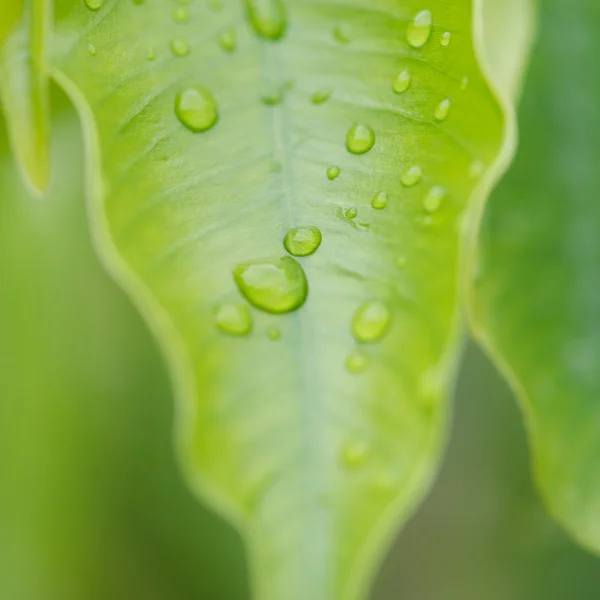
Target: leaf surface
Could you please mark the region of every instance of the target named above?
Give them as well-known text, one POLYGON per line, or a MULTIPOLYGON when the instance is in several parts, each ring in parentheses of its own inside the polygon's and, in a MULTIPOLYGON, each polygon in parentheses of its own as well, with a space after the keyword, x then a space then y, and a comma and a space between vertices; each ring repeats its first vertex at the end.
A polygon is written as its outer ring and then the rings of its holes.
POLYGON ((472 306, 475 333, 492 354, 517 389, 527 420, 538 482, 552 513, 583 544, 600 552, 600 312, 600 206, 596 199, 599 177, 600 142, 598 138, 600 77, 596 64, 600 46, 600 8, 594 0, 545 0, 541 5, 539 36, 519 113, 522 143, 514 166, 490 200, 483 224, 472 306))
POLYGON ((91 213, 97 244, 109 268, 137 302, 161 339, 174 373, 179 401, 178 445, 183 464, 195 488, 240 526, 249 547, 255 597, 264 600, 346 600, 364 597, 373 567, 393 532, 427 488, 439 459, 460 338, 458 295, 464 221, 470 214, 469 200, 481 176, 498 157, 503 137, 503 114, 480 73, 473 50, 471 2, 430 0, 428 14, 416 0, 275 1, 167 3, 106 0, 94 11, 78 0, 58 1, 54 76, 78 106, 87 138, 91 213), (297 244, 300 254, 315 248, 315 234, 317 227, 322 240, 316 252, 291 259, 286 250, 297 244), (285 241, 290 228, 306 228, 285 241))
POLYGON ((51 17, 51 0, 0 0, 0 97, 12 146, 26 180, 37 194, 45 192, 48 186, 50 173, 49 160, 50 111, 47 55, 51 17))

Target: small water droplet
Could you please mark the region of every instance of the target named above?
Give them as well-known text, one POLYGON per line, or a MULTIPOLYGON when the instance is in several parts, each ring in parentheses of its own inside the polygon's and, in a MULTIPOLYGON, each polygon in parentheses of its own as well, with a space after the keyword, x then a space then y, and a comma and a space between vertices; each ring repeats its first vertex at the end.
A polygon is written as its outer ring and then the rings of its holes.
POLYGON ((407 29, 407 40, 410 46, 414 48, 420 48, 425 45, 431 36, 433 21, 431 10, 421 10, 414 18, 407 29))
POLYGON ((332 88, 328 87, 323 87, 318 90, 313 94, 312 99, 313 104, 318 105, 325 103, 329 100, 333 92, 332 88))
POLYGON ((469 78, 466 76, 464 76, 461 81, 461 90, 464 91, 468 88, 469 82, 469 78))
POLYGON ((341 450, 340 457, 343 466, 349 469, 356 469, 362 467, 367 461, 369 454, 369 448, 367 443, 361 440, 354 440, 344 444, 341 450))
POLYGON ((257 35, 268 40, 279 40, 283 35, 287 25, 287 18, 285 8, 282 0, 246 0, 247 9, 250 21, 257 35))
POLYGON ((190 49, 189 42, 182 38, 176 38, 170 41, 170 47, 172 52, 175 56, 180 57, 186 56, 190 53, 190 49))
POLYGON ((222 0, 209 0, 208 4, 210 9, 216 12, 222 10, 224 5, 222 0))
POLYGON ((469 167, 469 175, 473 178, 479 178, 483 173, 485 169, 485 166, 483 162, 479 160, 474 160, 469 167))
POLYGON ((339 167, 335 166, 329 166, 327 170, 327 176, 329 180, 335 180, 341 174, 341 170, 339 167))
POLYGON ((408 90, 410 86, 412 81, 412 77, 409 69, 405 69, 397 74, 392 83, 392 87, 394 92, 398 94, 402 94, 408 90))
POLYGON ((156 58, 156 51, 154 47, 149 47, 146 54, 146 60, 150 61, 154 61, 156 58))
POLYGON ((451 106, 451 100, 447 98, 439 103, 435 110, 434 116, 437 121, 444 121, 448 116, 451 106))
POLYGON ((306 300, 308 293, 308 284, 304 270, 296 260, 287 256, 279 259, 238 265, 233 272, 234 279, 240 291, 250 303, 260 310, 277 314, 291 312, 301 307, 306 300))
POLYGON ((333 33, 334 39, 340 43, 347 44, 351 42, 352 36, 352 30, 349 24, 344 23, 334 28, 333 33))
POLYGON ((91 56, 96 56, 97 52, 97 51, 96 47, 92 44, 89 44, 88 47, 88 51, 91 56))
POLYGON ((440 38, 440 42, 443 47, 447 47, 449 46, 451 42, 452 36, 451 32, 444 32, 440 38))
POLYGON ((227 29, 220 34, 219 39, 219 44, 223 51, 231 53, 235 51, 237 44, 237 39, 235 31, 232 29, 227 29))
POLYGON ((353 319, 352 328, 353 333, 357 341, 364 343, 373 343, 377 342, 383 338, 390 328, 392 317, 390 310, 382 301, 370 301, 363 304, 357 311, 353 319))
POLYGON ((276 341, 280 339, 281 337, 281 333, 279 329, 275 327, 268 328, 267 335, 270 340, 276 341))
POLYGON ((356 352, 352 352, 348 357, 346 361, 346 367, 348 371, 354 374, 363 372, 367 368, 368 364, 368 359, 362 353, 356 352))
POLYGON ((346 143, 347 148, 351 153, 360 155, 366 153, 372 149, 375 143, 375 134, 373 130, 370 126, 360 123, 355 123, 350 129, 347 134, 346 143))
POLYGON ((318 249, 322 241, 322 236, 321 232, 317 227, 311 226, 302 226, 288 230, 283 242, 285 248, 292 256, 303 257, 311 255, 318 249))
POLYGON ((284 88, 280 85, 276 85, 272 84, 272 85, 265 87, 261 95, 261 99, 262 103, 268 106, 276 106, 282 104, 285 98, 284 93, 284 88))
POLYGON ((103 6, 104 2, 104 0, 84 0, 84 3, 87 8, 92 11, 97 11, 103 6))
POLYGON ((189 19, 189 12, 186 6, 180 6, 173 9, 172 16, 173 20, 177 23, 186 23, 189 19))
POLYGON ((385 191, 380 191, 374 195, 372 199, 371 204, 374 209, 381 210, 386 208, 388 201, 388 193, 385 191))
POLYGON ((195 133, 208 131, 217 123, 219 116, 217 104, 211 93, 206 88, 199 86, 186 88, 176 96, 175 103, 175 112, 180 122, 190 130, 195 133))
POLYGON ((354 219, 357 216, 358 212, 357 208, 353 207, 349 208, 345 211, 345 216, 350 219, 354 219))
POLYGON ((430 213, 434 213, 439 210, 446 195, 446 191, 443 187, 439 186, 433 186, 426 195, 423 200, 423 208, 426 212, 430 213))
POLYGON ((406 257, 402 256, 401 256, 397 258, 396 263, 397 268, 402 269, 403 269, 406 267, 407 261, 406 257))
POLYGON ((252 318, 249 309, 245 304, 237 303, 227 303, 219 306, 215 313, 215 321, 217 328, 226 333, 239 336, 246 335, 252 330, 252 318))
POLYGON ((406 187, 411 187, 415 185, 421 181, 423 175, 422 168, 417 165, 413 165, 404 172, 401 177, 401 183, 406 187))

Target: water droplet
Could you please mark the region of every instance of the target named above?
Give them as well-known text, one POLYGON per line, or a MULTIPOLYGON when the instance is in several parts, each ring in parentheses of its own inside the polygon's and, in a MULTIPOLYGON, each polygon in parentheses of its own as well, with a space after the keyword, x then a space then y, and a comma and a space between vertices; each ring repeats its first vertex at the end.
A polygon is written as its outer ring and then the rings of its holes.
POLYGON ((327 170, 327 176, 329 180, 333 180, 337 178, 341 173, 341 169, 339 167, 335 166, 329 166, 327 170))
POLYGON ((477 178, 481 176, 485 170, 485 166, 483 162, 479 160, 474 160, 471 164, 469 168, 469 175, 473 178, 477 178))
POLYGON ((261 95, 261 99, 262 103, 268 106, 276 106, 284 102, 284 88, 280 85, 270 85, 264 89, 261 95))
POLYGON ((88 51, 91 56, 95 56, 97 54, 97 50, 95 46, 93 44, 89 44, 88 47, 88 51))
POLYGON ((328 87, 323 87, 325 88, 321 88, 314 93, 312 97, 312 103, 318 105, 327 102, 330 98, 333 92, 332 88, 328 87))
POLYGON ((443 187, 439 186, 433 186, 429 191, 423 200, 423 207, 426 212, 430 213, 434 213, 438 211, 446 195, 446 191, 443 187))
POLYGON ((451 44, 452 34, 449 32, 444 32, 441 37, 440 42, 443 47, 447 47, 451 44))
POLYGON ((437 121, 444 121, 448 116, 451 106, 451 100, 447 98, 439 103, 435 110, 434 116, 437 121))
POLYGON ((239 336, 246 335, 252 330, 252 318, 249 309, 245 304, 237 303, 227 303, 218 307, 215 313, 215 321, 217 328, 226 333, 239 336))
POLYGON ((388 199, 388 193, 385 191, 379 191, 372 199, 371 204, 374 209, 381 210, 387 207, 388 199))
POLYGON ((174 55, 178 57, 182 57, 187 55, 190 53, 190 49, 188 41, 184 39, 180 38, 176 38, 170 41, 170 46, 171 50, 174 55))
POLYGON ((231 53, 235 51, 237 44, 237 38, 234 29, 227 29, 220 34, 219 39, 219 44, 223 51, 231 53))
POLYGON ((206 89, 200 86, 186 88, 176 96, 175 105, 175 112, 182 124, 195 133, 204 132, 210 129, 217 123, 219 116, 217 104, 211 93, 206 89))
POLYGON ((285 248, 291 255, 301 257, 312 255, 320 247, 322 240, 322 236, 321 232, 317 227, 311 226, 303 226, 288 230, 283 242, 285 248))
POLYGON ((340 457, 342 463, 346 468, 353 469, 359 468, 363 466, 367 460, 369 455, 369 448, 365 441, 358 440, 354 440, 347 443, 342 447, 340 457))
POLYGON ((388 307, 382 301, 370 301, 365 303, 359 308, 354 317, 352 325, 352 330, 355 337, 359 342, 366 343, 375 343, 382 339, 388 331, 391 324, 392 316, 388 307))
POLYGON ((189 12, 186 6, 180 6, 173 9, 172 16, 173 20, 177 23, 186 23, 189 19, 189 12))
POLYGON ((286 256, 276 260, 242 264, 237 266, 232 273, 239 289, 249 302, 259 309, 271 313, 285 313, 293 311, 301 307, 306 300, 308 293, 308 284, 305 273, 301 266, 295 259, 286 256))
POLYGON ((149 47, 146 54, 146 60, 150 61, 154 61, 156 58, 156 51, 154 47, 149 47))
POLYGON ((354 219, 357 215, 358 213, 357 208, 353 207, 351 207, 345 211, 345 216, 350 219, 354 219))
POLYGON ((281 333, 279 329, 275 327, 270 327, 267 332, 267 337, 268 335, 269 339, 275 341, 280 339, 281 335, 281 333))
POLYGON ((406 170, 401 177, 401 183, 406 187, 411 187, 415 185, 421 181, 423 173, 421 167, 417 165, 413 165, 406 170))
POLYGON ((252 25, 257 35, 266 39, 273 40, 279 40, 283 35, 287 25, 287 19, 284 5, 282 0, 246 0, 248 14, 252 25))
POLYGON ((87 8, 92 11, 96 11, 100 9, 103 6, 104 0, 84 0, 84 3, 87 8))
POLYGON ((433 20, 431 10, 422 10, 417 14, 409 25, 407 32, 407 40, 410 46, 414 48, 420 48, 425 45, 431 36, 433 20))
POLYGON ((368 364, 368 359, 362 353, 356 352, 352 352, 348 357, 346 361, 346 366, 348 370, 352 373, 358 373, 362 372, 367 368, 368 364))
POLYGON ((347 44, 351 42, 352 36, 352 31, 351 27, 347 24, 341 24, 334 28, 333 33, 334 39, 340 43, 347 44))
POLYGON ((406 267, 407 261, 406 257, 402 256, 401 256, 397 258, 396 263, 397 268, 402 269, 403 269, 406 267))
POLYGON ((392 83, 392 87, 394 92, 398 94, 402 94, 408 90, 410 86, 412 81, 412 77, 409 69, 405 69, 396 75, 392 83))
POLYGON ((469 84, 469 78, 466 76, 464 76, 461 81, 461 90, 464 91, 466 90, 469 84))
POLYGON ((361 123, 357 123, 351 127, 347 134, 346 144, 349 151, 354 154, 364 154, 371 150, 375 143, 375 134, 371 127, 361 123))

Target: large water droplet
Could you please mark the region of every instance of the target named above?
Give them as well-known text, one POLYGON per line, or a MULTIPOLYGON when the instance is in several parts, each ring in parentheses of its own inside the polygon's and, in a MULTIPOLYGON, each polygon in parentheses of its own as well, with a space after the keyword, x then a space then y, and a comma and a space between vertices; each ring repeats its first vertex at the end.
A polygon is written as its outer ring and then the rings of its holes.
POLYGON ((287 25, 287 18, 285 8, 282 0, 246 0, 248 14, 252 25, 256 33, 263 38, 271 40, 279 40, 283 35, 287 25))
POLYGON ((398 94, 401 94, 408 90, 410 86, 412 81, 412 77, 410 73, 409 69, 405 69, 396 75, 392 83, 392 87, 394 92, 398 94))
POLYGON ((383 338, 389 329, 391 324, 392 316, 388 307, 382 301, 369 301, 362 305, 355 314, 352 325, 352 330, 355 337, 359 342, 366 343, 374 343, 383 338))
POLYGON ((367 460, 369 455, 369 448, 367 443, 361 440, 354 440, 347 443, 342 447, 340 457, 342 463, 346 468, 353 469, 359 468, 363 466, 367 460))
POLYGON ((433 213, 437 212, 440 208, 443 201, 446 195, 446 191, 443 187, 439 186, 433 186, 429 191, 423 200, 423 207, 425 211, 429 213, 433 213))
POLYGON ((248 308, 245 304, 237 303, 227 303, 219 306, 215 313, 215 321, 217 328, 226 333, 240 336, 248 334, 252 328, 252 320, 250 312, 248 308))
POLYGON ((354 154, 364 154, 372 149, 375 143, 375 134, 373 130, 370 126, 361 123, 357 123, 351 127, 347 134, 346 144, 349 151, 354 154))
POLYGON ((301 307, 306 300, 308 293, 308 284, 305 273, 301 266, 295 259, 286 256, 276 260, 242 264, 237 266, 232 273, 239 289, 249 302, 257 308, 270 313, 285 313, 293 311, 301 307))
POLYGON ((368 364, 368 360, 365 355, 359 352, 352 352, 348 357, 346 361, 346 367, 348 371, 354 374, 362 372, 367 368, 368 364))
POLYGON ((227 29, 220 34, 219 39, 219 43, 221 48, 226 52, 234 52, 236 48, 237 44, 237 38, 234 29, 227 29))
POLYGON ((318 90, 313 94, 312 99, 313 104, 319 105, 327 102, 330 98, 333 92, 332 88, 328 87, 323 87, 318 90))
POLYGON ((211 93, 206 89, 200 86, 188 88, 178 94, 175 101, 175 112, 180 121, 189 129, 194 132, 203 132, 209 130, 217 123, 219 116, 217 105, 211 93))
POLYGON ((182 57, 186 56, 190 53, 190 49, 189 42, 182 38, 176 38, 170 41, 170 46, 171 50, 174 55, 178 57, 182 57))
POLYGON ((288 230, 283 242, 285 248, 291 255, 301 257, 312 255, 319 247, 322 241, 322 236, 321 232, 317 227, 311 226, 303 226, 288 230))
POLYGON ((431 36, 433 20, 431 10, 421 10, 414 18, 407 30, 407 40, 410 46, 414 48, 420 48, 425 45, 431 36))
POLYGON ((447 98, 439 103, 436 108, 434 115, 437 121, 444 121, 448 116, 451 106, 451 100, 447 98))
POLYGON ((401 179, 401 183, 406 187, 411 187, 417 184, 421 180, 423 175, 421 167, 416 165, 410 167, 402 174, 401 179))
POLYGON ((335 166, 329 166, 327 170, 327 176, 329 180, 333 180, 337 178, 341 173, 341 169, 339 167, 335 166))
POLYGON ((385 191, 379 191, 372 199, 371 204, 374 209, 380 210, 384 209, 387 205, 388 201, 388 193, 385 191))
POLYGON ((96 11, 100 9, 103 5, 104 4, 104 0, 84 0, 84 3, 87 8, 92 11, 96 11))

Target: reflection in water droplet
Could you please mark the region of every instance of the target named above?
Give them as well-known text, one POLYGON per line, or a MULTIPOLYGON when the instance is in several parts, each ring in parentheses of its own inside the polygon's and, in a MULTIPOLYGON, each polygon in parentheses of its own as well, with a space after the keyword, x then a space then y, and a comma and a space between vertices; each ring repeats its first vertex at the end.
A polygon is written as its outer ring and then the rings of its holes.
POLYGON ((318 105, 327 102, 330 98, 333 92, 332 88, 328 87, 324 87, 319 89, 313 94, 312 99, 313 104, 318 105))
POLYGON ((189 12, 186 6, 180 6, 173 9, 172 16, 173 20, 177 23, 186 23, 189 19, 189 12))
POLYGON ((170 41, 170 47, 172 52, 175 56, 180 57, 186 56, 190 53, 190 49, 188 41, 184 39, 180 38, 176 38, 170 41))
POLYGON ((267 261, 241 264, 236 267, 233 272, 234 279, 240 291, 250 303, 260 310, 272 313, 285 313, 293 311, 301 307, 306 300, 308 293, 308 284, 305 273, 300 264, 293 258, 287 256, 279 259, 267 261))
POLYGON ((434 115, 437 121, 444 121, 448 116, 451 106, 451 100, 447 98, 440 102, 436 108, 434 115))
POLYGON ((320 247, 322 240, 322 236, 321 232, 317 227, 311 226, 303 226, 288 230, 283 242, 285 248, 291 255, 301 257, 312 255, 320 247))
POLYGON ((351 127, 347 134, 346 144, 349 151, 354 154, 363 154, 371 150, 375 143, 375 134, 371 127, 361 123, 357 123, 351 127))
POLYGON ((217 123, 219 115, 217 105, 211 93, 206 89, 200 86, 188 88, 178 94, 175 101, 175 112, 181 123, 194 132, 203 132, 209 130, 217 123))
POLYGON ((350 42, 352 38, 352 32, 351 27, 347 24, 342 24, 333 29, 333 33, 334 39, 342 44, 346 44, 350 42))
POLYGON ((272 327, 268 329, 267 334, 270 340, 271 340, 275 341, 280 339, 281 335, 281 333, 279 329, 275 327, 272 327))
POLYGON ((394 92, 398 94, 401 94, 408 90, 410 86, 412 81, 412 77, 410 73, 409 69, 405 69, 396 75, 392 83, 392 87, 394 92))
POLYGON ((388 193, 385 191, 379 191, 372 199, 371 204, 374 209, 381 210, 387 207, 388 199, 388 193))
POLYGON ((426 212, 430 213, 434 213, 438 211, 446 195, 446 191, 443 187, 439 186, 433 186, 429 191, 423 200, 423 207, 426 212))
POLYGON ((354 352, 349 355, 346 361, 346 366, 349 372, 354 373, 358 373, 362 372, 366 369, 368 365, 368 361, 366 357, 362 354, 358 352, 354 352))
POLYGON ((355 314, 352 325, 352 330, 355 337, 359 342, 366 343, 373 343, 377 342, 383 338, 390 328, 392 317, 390 310, 382 301, 369 301, 362 305, 355 314))
POLYGON ((407 40, 410 46, 414 48, 420 48, 426 44, 430 37, 432 29, 433 20, 431 11, 427 10, 422 10, 417 14, 409 25, 407 32, 407 40))
POLYGON ((335 166, 329 166, 327 170, 327 176, 329 180, 333 180, 337 178, 341 173, 341 169, 339 167, 335 166))
POLYGON ((443 47, 447 47, 451 44, 452 34, 449 32, 444 32, 441 37, 440 42, 443 47))
POLYGON ((247 9, 250 21, 256 33, 261 37, 270 40, 279 40, 283 35, 287 25, 287 18, 285 8, 282 0, 246 0, 247 9))
POLYGON ((351 207, 345 211, 345 216, 350 219, 354 219, 357 215, 358 213, 357 208, 353 207, 351 207))
POLYGON ((423 173, 421 167, 416 165, 410 167, 405 171, 401 177, 401 183, 406 187, 411 187, 417 184, 422 178, 423 173))
POLYGON ((87 8, 92 11, 96 11, 100 9, 103 6, 104 2, 103 0, 84 0, 84 3, 87 8))
POLYGON ((220 34, 219 39, 219 44, 223 51, 228 52, 234 52, 236 48, 237 44, 236 32, 232 29, 227 29, 220 34))
POLYGON ((354 440, 347 443, 342 447, 340 457, 343 466, 349 469, 356 469, 362 467, 367 461, 369 454, 369 448, 365 441, 359 440, 354 440))
POLYGON ((239 336, 246 335, 252 330, 252 318, 249 309, 245 304, 237 303, 227 303, 219 306, 215 313, 215 321, 217 328, 226 333, 239 336))

